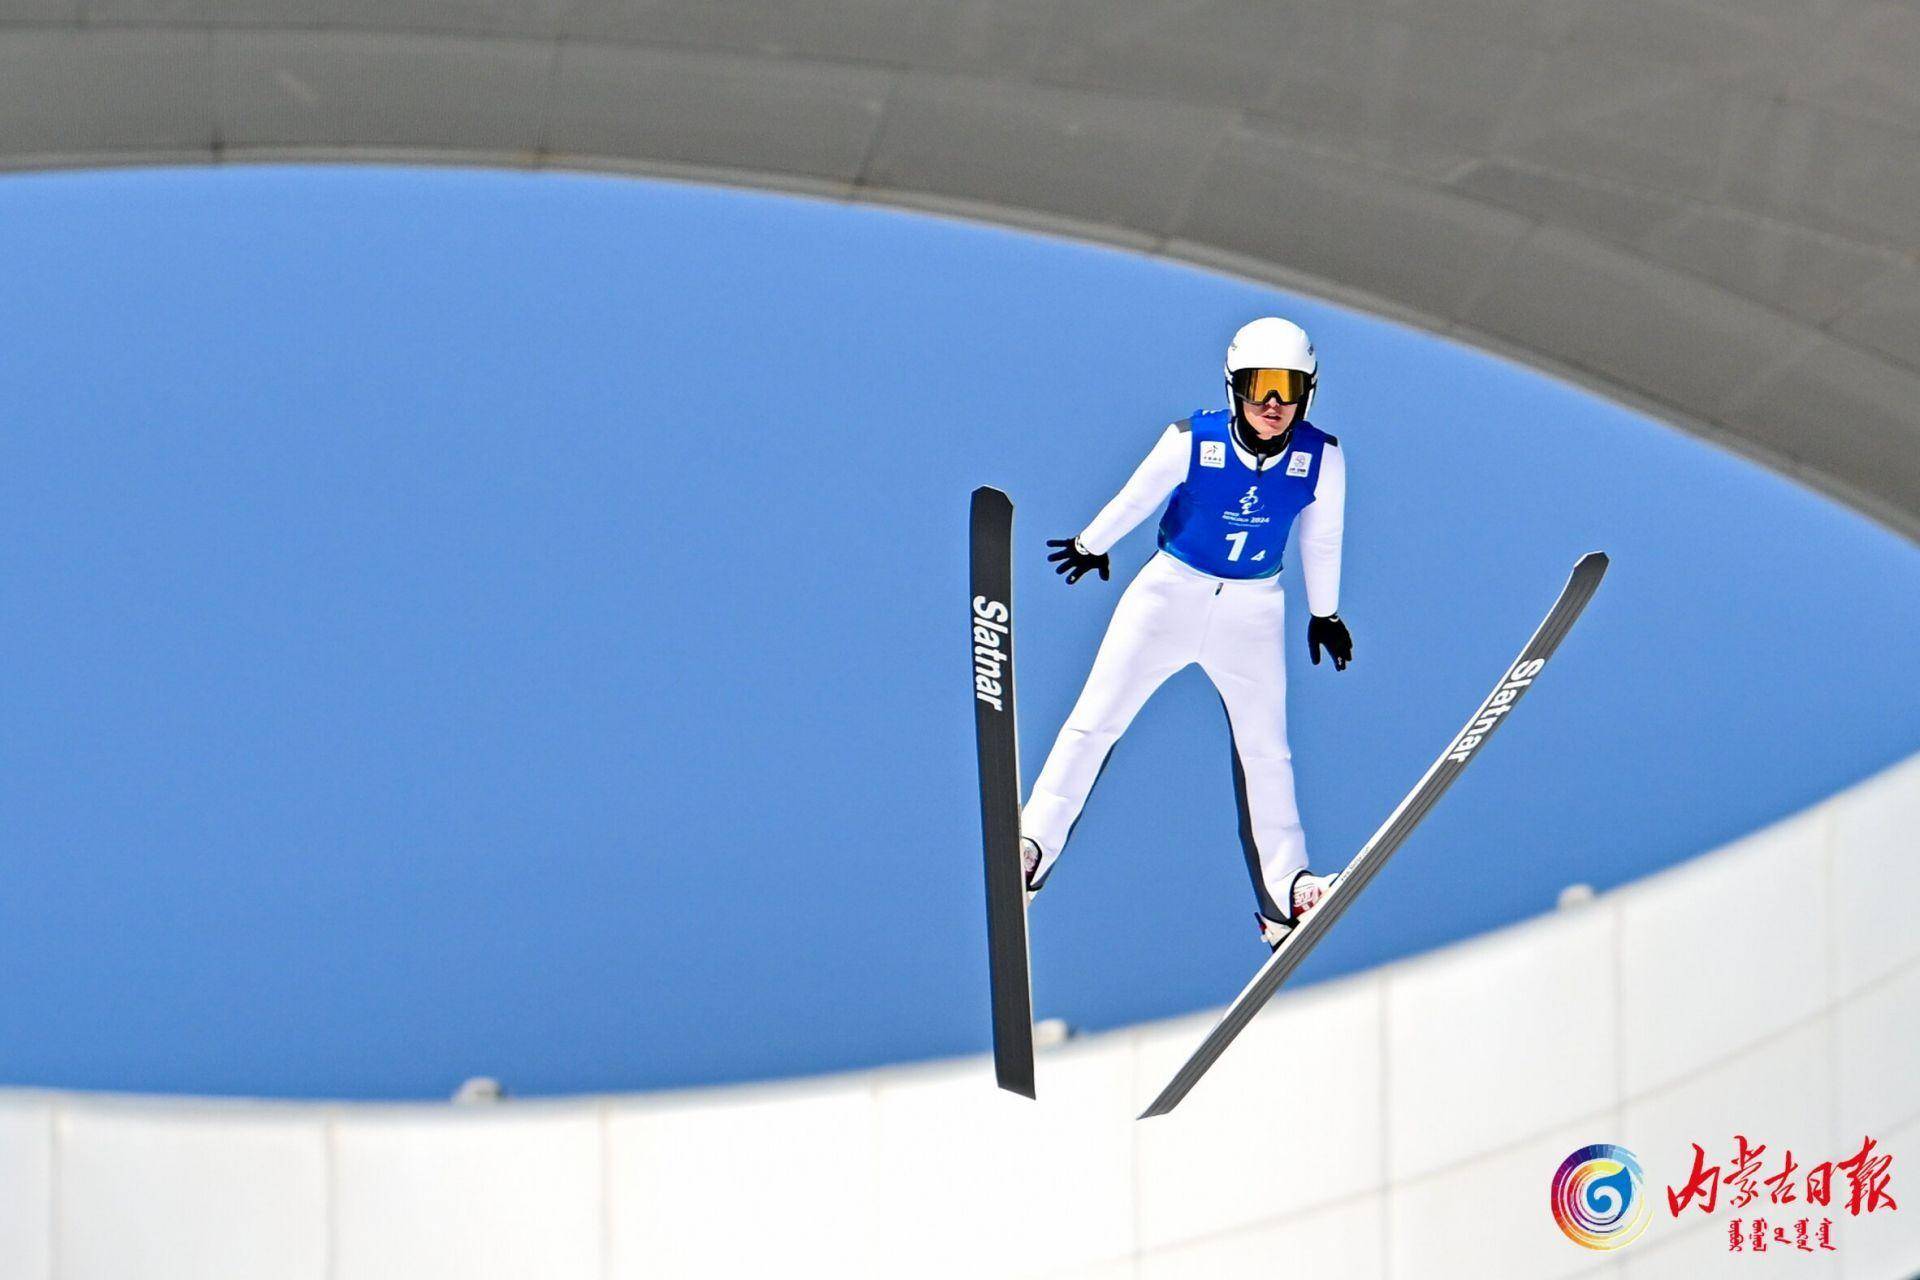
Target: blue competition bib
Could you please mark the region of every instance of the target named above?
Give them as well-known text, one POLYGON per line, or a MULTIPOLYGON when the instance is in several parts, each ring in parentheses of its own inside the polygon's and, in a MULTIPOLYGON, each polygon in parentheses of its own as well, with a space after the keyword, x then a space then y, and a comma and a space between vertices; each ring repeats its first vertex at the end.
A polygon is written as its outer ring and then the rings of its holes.
POLYGON ((1324 448, 1333 439, 1304 420, 1294 425, 1288 451, 1268 459, 1258 472, 1244 463, 1233 445, 1229 410, 1196 413, 1187 423, 1191 449, 1186 479, 1175 491, 1159 526, 1158 546, 1195 569, 1223 579, 1267 578, 1280 573, 1285 544, 1297 514, 1313 501, 1324 448))

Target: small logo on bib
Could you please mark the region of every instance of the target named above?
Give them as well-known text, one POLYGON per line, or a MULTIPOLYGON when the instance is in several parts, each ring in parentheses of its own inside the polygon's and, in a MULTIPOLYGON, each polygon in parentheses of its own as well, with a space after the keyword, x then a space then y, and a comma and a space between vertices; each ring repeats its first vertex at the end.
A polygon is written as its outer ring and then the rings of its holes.
POLYGON ((1225 443, 1221 441, 1201 441, 1200 463, 1203 467, 1218 468, 1225 468, 1225 443))
POLYGON ((1290 455, 1286 467, 1286 475, 1292 477, 1305 476, 1311 468, 1312 459, 1310 454, 1300 451, 1295 451, 1290 455))

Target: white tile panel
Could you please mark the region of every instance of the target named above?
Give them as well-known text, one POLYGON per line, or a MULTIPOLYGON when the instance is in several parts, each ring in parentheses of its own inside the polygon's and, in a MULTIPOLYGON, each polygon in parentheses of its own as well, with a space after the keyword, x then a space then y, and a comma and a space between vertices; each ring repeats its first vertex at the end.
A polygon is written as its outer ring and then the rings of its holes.
POLYGON ((191 1103, 0 1094, 0 1275, 9 1280, 210 1277, 600 1280, 655 1275, 1019 1275, 1084 1280, 1287 1272, 1318 1277, 1750 1277, 1756 1263, 1804 1275, 1901 1277, 1920 1269, 1920 1229, 1911 1206, 1865 1219, 1836 1216, 1839 1255, 1771 1262, 1725 1250, 1727 1207, 1673 1221, 1664 1191, 1685 1178, 1696 1140, 1721 1164, 1738 1132, 1806 1165, 1851 1154, 1865 1131, 1903 1162, 1920 1146, 1920 961, 1903 959, 1905 932, 1846 939, 1906 900, 1901 849, 1920 769, 1911 762, 1846 797, 1594 904, 1389 969, 1288 994, 1261 1015, 1172 1117, 1131 1120, 1213 1023, 1210 1014, 1079 1041, 1041 1056, 1039 1105, 994 1091, 985 1059, 814 1082, 605 1103, 591 1100, 478 1108, 191 1103), (1615 1140, 1640 1155, 1657 1212, 1645 1238, 1617 1256, 1593 1255, 1563 1239, 1546 1210, 1546 1183, 1568 1150, 1615 1140), (1617 974, 1624 1098, 1616 1102, 1591 1022, 1617 974), (1835 1009, 1830 953, 1864 981, 1835 1009), (1832 862, 1843 890, 1826 896, 1832 862))
POLYGON ((1552 1280, 1576 1275, 1595 1266, 1594 1254, 1565 1237, 1549 1211, 1551 1178, 1569 1153, 1585 1145, 1610 1140, 1602 1123, 1587 1123, 1553 1131, 1491 1155, 1391 1189, 1390 1276, 1397 1280, 1482 1280, 1489 1276, 1552 1280))
MULTIPOLYGON (((1837 1072, 1836 1137, 1846 1142, 1920 1116, 1920 961, 1902 972, 1873 986, 1845 1003, 1835 1015, 1837 1072)), ((1915 1169, 1920 1170, 1919 1149, 1914 1154, 1915 1169)))
POLYGON ((60 1109, 56 1130, 58 1178, 55 1249, 60 1280, 259 1280, 323 1280, 326 1276, 326 1151, 324 1115, 318 1108, 234 1103, 189 1103, 130 1099, 67 1101, 60 1109))
MULTIPOLYGON (((1805 1252, 1771 1243, 1764 1254, 1756 1254, 1744 1245, 1740 1252, 1731 1251, 1728 1234, 1730 1215, 1721 1215, 1709 1222, 1690 1224, 1687 1229, 1658 1236, 1654 1233, 1664 1224, 1657 1220, 1640 1243, 1622 1252, 1627 1263, 1622 1280, 1755 1280, 1756 1276, 1814 1280, 1839 1280, 1841 1259, 1838 1253, 1805 1252)), ((1790 1222, 1804 1215, 1796 1212, 1790 1222)))
POLYGON ((1616 1059, 1615 917, 1609 904, 1596 902, 1391 968, 1386 974, 1389 1174, 1396 1181, 1420 1175, 1614 1106, 1616 1059))
POLYGON ((1133 1135, 1130 1058, 1118 1037, 1103 1037, 1041 1055, 1037 1104, 994 1089, 987 1063, 880 1074, 876 1173, 881 1227, 879 1274, 964 1277, 1034 1275, 1123 1258, 1134 1248, 1133 1135))
POLYGON ((331 1280, 598 1280, 602 1270, 601 1124, 598 1108, 591 1103, 555 1104, 506 1103, 494 1108, 342 1108, 334 1127, 336 1260, 331 1280))
MULTIPOLYGON (((1173 1113, 1138 1123, 1139 1232, 1142 1248, 1153 1250, 1378 1189, 1384 1182, 1380 1063, 1382 1000, 1380 980, 1370 977, 1327 984, 1282 996, 1252 1022, 1173 1113)), ((1138 1034, 1136 1081, 1130 1115, 1143 1109, 1210 1029, 1216 1019, 1209 1015, 1143 1029, 1138 1034)))
POLYGON ((1046 1273, 1044 1280, 1135 1280, 1137 1273, 1135 1262, 1130 1258, 1122 1258, 1046 1273))
POLYGON ((1385 1195, 1372 1194, 1325 1206, 1266 1225, 1247 1226, 1197 1241, 1145 1253, 1138 1262, 1138 1280, 1216 1280, 1224 1276, 1296 1276, 1322 1280, 1384 1280, 1385 1195))
POLYGON ((1825 1004, 1827 985, 1826 838, 1830 819, 1824 810, 1814 809, 1780 822, 1717 853, 1653 877, 1614 895, 1621 919, 1620 950, 1623 1090, 1630 1096, 1675 1081, 1813 1013, 1825 1004))
POLYGON ((656 1276, 868 1274, 875 1272, 874 1092, 869 1076, 855 1076, 820 1085, 704 1091, 667 1103, 610 1105, 607 1123, 610 1280, 656 1276))
POLYGON ((0 1094, 0 1276, 25 1280, 48 1280, 51 1274, 51 1200, 53 1108, 56 1100, 50 1095, 0 1094))
POLYGON ((1842 995, 1899 967, 1920 960, 1920 928, 1915 927, 1913 907, 1920 899, 1920 759, 1918 755, 1826 803, 1832 814, 1837 983, 1842 995))
POLYGON ((1881 1148, 1895 1153, 1893 1188, 1900 1207, 1895 1212, 1883 1210, 1835 1221, 1836 1243, 1844 1280, 1891 1280, 1896 1277, 1920 1276, 1920 1211, 1920 1177, 1914 1174, 1920 1163, 1920 1120, 1876 1137, 1881 1139, 1881 1148))
POLYGON ((1788 1150, 1801 1170, 1821 1161, 1845 1157, 1832 1128, 1829 1026, 1823 1017, 1755 1047, 1733 1059, 1653 1095, 1627 1101, 1614 1137, 1599 1139, 1619 1142, 1637 1154, 1661 1201, 1660 1235, 1676 1234, 1680 1224, 1711 1223, 1722 1225, 1734 1213, 1723 1196, 1712 1214, 1703 1213, 1697 1200, 1677 1222, 1665 1206, 1665 1189, 1683 1187, 1692 1170, 1694 1144, 1701 1146, 1708 1166, 1729 1164, 1734 1157, 1736 1134, 1768 1149, 1760 1157, 1765 1173, 1779 1173, 1788 1150))

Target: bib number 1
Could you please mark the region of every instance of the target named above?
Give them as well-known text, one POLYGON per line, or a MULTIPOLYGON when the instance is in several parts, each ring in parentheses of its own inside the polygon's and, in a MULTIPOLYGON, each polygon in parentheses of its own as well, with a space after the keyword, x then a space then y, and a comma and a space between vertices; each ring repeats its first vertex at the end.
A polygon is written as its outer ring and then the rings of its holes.
POLYGON ((1247 530, 1234 533, 1225 535, 1226 539, 1231 545, 1231 549, 1227 558, 1231 562, 1240 560, 1248 535, 1247 530))

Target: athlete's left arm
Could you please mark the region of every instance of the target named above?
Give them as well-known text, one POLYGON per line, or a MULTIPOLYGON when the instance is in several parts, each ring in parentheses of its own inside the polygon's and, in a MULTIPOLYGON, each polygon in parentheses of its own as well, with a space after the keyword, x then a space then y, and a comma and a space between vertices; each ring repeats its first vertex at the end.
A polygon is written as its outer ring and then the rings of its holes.
POLYGON ((1329 441, 1323 448, 1314 500, 1301 511, 1298 529, 1298 546, 1310 613, 1325 618, 1337 614, 1341 576, 1346 472, 1343 453, 1339 446, 1329 441))

